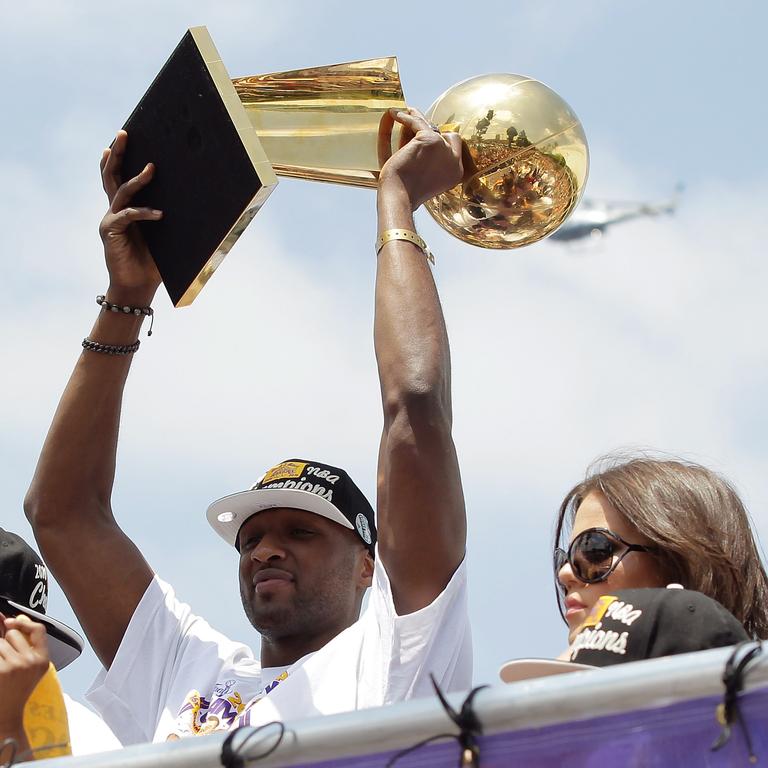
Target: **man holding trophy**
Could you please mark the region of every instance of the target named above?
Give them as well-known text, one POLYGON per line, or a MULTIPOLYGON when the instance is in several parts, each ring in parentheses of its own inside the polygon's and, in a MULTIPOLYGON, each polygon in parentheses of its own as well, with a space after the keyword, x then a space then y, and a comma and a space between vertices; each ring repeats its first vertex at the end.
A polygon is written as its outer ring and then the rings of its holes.
POLYGON ((444 690, 467 690, 471 684, 471 645, 467 611, 465 562, 466 520, 458 463, 451 434, 450 358, 446 330, 425 244, 414 231, 413 210, 462 179, 462 141, 456 133, 440 133, 415 109, 392 114, 408 140, 382 167, 378 187, 378 230, 374 336, 385 424, 379 454, 377 515, 344 470, 315 460, 295 458, 275 464, 251 489, 214 501, 207 513, 212 527, 238 551, 240 592, 246 615, 261 638, 261 660, 245 645, 226 639, 193 613, 157 575, 113 519, 111 503, 122 395, 142 326, 161 278, 137 223, 160 221, 164 212, 131 203, 135 195, 151 184, 155 169, 150 163, 134 178, 122 179, 121 162, 131 137, 122 131, 101 159, 102 176, 110 207, 101 224, 109 282, 99 313, 54 417, 24 506, 46 561, 65 591, 104 667, 88 696, 124 744, 173 739, 201 733, 381 705, 431 694, 430 674, 444 690), (366 609, 360 610, 366 588, 372 588, 366 609))

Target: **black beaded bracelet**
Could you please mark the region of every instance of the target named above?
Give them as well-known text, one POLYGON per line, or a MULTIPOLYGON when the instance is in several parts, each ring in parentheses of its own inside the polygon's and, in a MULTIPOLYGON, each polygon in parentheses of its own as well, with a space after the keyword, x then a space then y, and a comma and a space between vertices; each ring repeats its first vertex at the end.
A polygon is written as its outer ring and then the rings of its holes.
POLYGON ((132 344, 128 345, 112 345, 104 344, 93 341, 86 337, 82 342, 82 347, 87 350, 117 356, 133 354, 137 351, 140 345, 140 341, 138 340, 132 344))
POLYGON ((117 313, 131 314, 137 316, 150 316, 151 319, 150 328, 147 335, 151 337, 154 319, 154 312, 151 306, 143 307, 139 307, 123 306, 111 303, 106 299, 105 295, 98 295, 96 298, 96 303, 101 306, 104 311, 111 311, 117 313))

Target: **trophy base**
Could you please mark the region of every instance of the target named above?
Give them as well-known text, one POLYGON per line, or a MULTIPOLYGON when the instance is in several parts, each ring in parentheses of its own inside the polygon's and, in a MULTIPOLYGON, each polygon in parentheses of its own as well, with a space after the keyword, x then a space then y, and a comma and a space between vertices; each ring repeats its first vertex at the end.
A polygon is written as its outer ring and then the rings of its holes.
POLYGON ((121 174, 125 181, 140 172, 148 161, 156 165, 153 181, 134 197, 133 204, 163 210, 163 220, 139 224, 174 306, 186 306, 192 302, 277 184, 277 179, 205 26, 189 29, 124 125, 129 137, 121 174))

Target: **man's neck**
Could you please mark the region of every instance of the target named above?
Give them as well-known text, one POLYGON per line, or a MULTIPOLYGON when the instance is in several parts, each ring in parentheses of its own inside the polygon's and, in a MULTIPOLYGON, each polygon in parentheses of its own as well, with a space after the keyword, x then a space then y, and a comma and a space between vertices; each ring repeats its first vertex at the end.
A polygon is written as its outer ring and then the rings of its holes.
POLYGON ((340 627, 333 630, 308 638, 304 636, 286 636, 278 638, 272 638, 262 635, 261 642, 261 662, 262 668, 282 667, 288 667, 305 656, 322 648, 345 628, 340 627))

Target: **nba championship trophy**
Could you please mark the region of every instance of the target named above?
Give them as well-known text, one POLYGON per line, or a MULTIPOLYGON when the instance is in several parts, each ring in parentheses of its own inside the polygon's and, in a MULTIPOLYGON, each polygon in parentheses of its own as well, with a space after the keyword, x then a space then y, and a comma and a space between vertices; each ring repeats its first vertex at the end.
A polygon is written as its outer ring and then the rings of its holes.
MULTIPOLYGON (((152 183, 136 197, 136 203, 164 210, 163 220, 140 225, 174 305, 190 304, 277 184, 277 175, 375 188, 381 166, 400 144, 400 125, 382 119, 391 108, 406 108, 395 57, 247 77, 231 80, 205 27, 190 28, 124 126, 130 136, 122 168, 125 178, 137 174, 149 160, 157 166, 152 183)), ((530 244, 554 232, 573 210, 582 194, 588 170, 588 148, 581 124, 570 108, 557 94, 536 80, 506 73, 472 78, 448 89, 425 114, 442 132, 457 131, 463 140, 465 176, 460 184, 426 203, 427 210, 444 229, 465 242, 482 247, 508 249, 530 244)))

